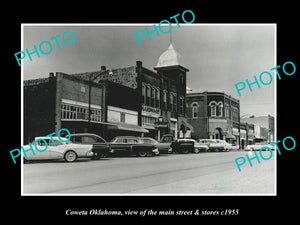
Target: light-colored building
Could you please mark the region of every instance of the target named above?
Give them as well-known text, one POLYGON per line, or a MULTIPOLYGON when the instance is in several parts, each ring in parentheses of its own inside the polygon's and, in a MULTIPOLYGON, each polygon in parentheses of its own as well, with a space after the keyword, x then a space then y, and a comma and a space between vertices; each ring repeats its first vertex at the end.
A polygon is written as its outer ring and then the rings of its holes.
POLYGON ((250 124, 254 124, 255 128, 254 127, 255 133, 255 139, 258 141, 262 140, 270 142, 274 142, 275 138, 274 129, 274 117, 270 115, 266 115, 268 116, 251 117, 247 118, 241 118, 241 120, 242 122, 250 124))

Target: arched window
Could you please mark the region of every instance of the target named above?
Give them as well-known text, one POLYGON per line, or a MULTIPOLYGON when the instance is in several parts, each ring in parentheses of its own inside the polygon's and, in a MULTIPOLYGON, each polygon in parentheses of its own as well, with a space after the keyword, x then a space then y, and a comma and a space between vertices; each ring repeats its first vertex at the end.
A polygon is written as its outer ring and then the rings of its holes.
POLYGON ((223 103, 222 102, 218 102, 217 111, 216 116, 222 117, 223 115, 223 103))
POLYGON ((215 101, 211 101, 209 104, 210 108, 211 108, 210 113, 211 111, 211 116, 216 116, 216 111, 217 103, 215 101))
POLYGON ((199 107, 198 103, 194 102, 195 103, 192 103, 191 107, 192 105, 192 118, 198 118, 198 105, 199 107))

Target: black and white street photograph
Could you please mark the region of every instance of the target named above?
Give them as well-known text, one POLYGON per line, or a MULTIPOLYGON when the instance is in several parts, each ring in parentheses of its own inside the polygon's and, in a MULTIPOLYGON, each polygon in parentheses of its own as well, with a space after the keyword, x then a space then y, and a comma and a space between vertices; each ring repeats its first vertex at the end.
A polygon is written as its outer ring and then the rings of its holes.
POLYGON ((9 4, 2 16, 3 45, 2 100, 2 145, 4 160, 2 191, 7 197, 3 202, 2 219, 13 223, 20 220, 24 223, 77 224, 138 224, 207 225, 252 223, 257 224, 269 224, 280 221, 297 221, 298 208, 291 205, 297 197, 298 152, 296 143, 298 131, 297 102, 298 91, 297 74, 297 6, 291 2, 272 3, 262 2, 248 2, 237 4, 233 2, 198 2, 193 6, 184 2, 166 2, 166 7, 160 2, 78 2, 40 3, 33 2, 9 4))
MULTIPOLYGON (((277 196, 277 159, 279 152, 276 145, 276 132, 277 114, 276 87, 277 79, 293 75, 296 66, 292 61, 276 62, 277 23, 209 23, 192 22, 193 11, 185 10, 185 17, 178 17, 178 22, 148 23, 133 24, 101 23, 97 24, 83 23, 24 23, 21 27, 21 50, 16 56, 16 66, 21 65, 21 88, 22 98, 21 107, 22 151, 12 153, 12 165, 18 156, 21 160, 21 196, 79 195, 144 196, 150 195, 175 196, 179 195, 198 196, 277 196)), ((288 137, 282 141, 286 149, 292 150, 294 138, 288 137)))

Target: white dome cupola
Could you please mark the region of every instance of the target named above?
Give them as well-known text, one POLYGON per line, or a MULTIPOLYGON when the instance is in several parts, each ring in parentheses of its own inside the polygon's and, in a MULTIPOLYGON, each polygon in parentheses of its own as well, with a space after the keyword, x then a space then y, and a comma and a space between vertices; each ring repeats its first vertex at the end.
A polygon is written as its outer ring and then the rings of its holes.
POLYGON ((185 68, 182 57, 174 48, 172 44, 170 44, 167 50, 161 54, 158 60, 158 62, 154 69, 164 68, 165 67, 180 66, 185 68))

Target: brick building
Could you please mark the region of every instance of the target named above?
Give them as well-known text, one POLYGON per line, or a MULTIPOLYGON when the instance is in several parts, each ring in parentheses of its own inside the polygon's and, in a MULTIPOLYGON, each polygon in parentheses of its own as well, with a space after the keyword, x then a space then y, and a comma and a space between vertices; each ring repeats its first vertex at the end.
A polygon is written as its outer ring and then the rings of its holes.
POLYGON ((213 139, 222 139, 227 141, 227 142, 239 144, 240 136, 240 125, 239 121, 240 109, 240 104, 238 100, 222 92, 207 92, 196 93, 187 93, 187 113, 188 123, 192 125, 193 129, 192 138, 197 139, 203 138, 204 139, 208 138, 213 139))
POLYGON ((274 133, 275 131, 274 121, 274 117, 270 115, 266 115, 268 116, 260 116, 256 117, 252 116, 248 118, 242 118, 241 121, 245 123, 255 124, 255 141, 266 141, 270 142, 270 143, 275 141, 274 133))
POLYGON ((67 74, 59 72, 52 73, 46 78, 24 81, 24 142, 28 142, 36 136, 45 135, 66 127, 71 133, 88 132, 99 134, 109 140, 116 135, 142 135, 149 136, 159 139, 163 134, 172 133, 176 137, 184 137, 187 130, 187 120, 185 116, 186 104, 186 74, 188 70, 183 64, 181 55, 171 46, 159 57, 158 62, 153 71, 143 67, 142 62, 138 60, 134 66, 109 70, 103 65, 99 71, 74 74, 67 74))
POLYGON ((24 143, 32 140, 35 136, 46 135, 55 131, 56 132, 62 128, 67 128, 71 133, 88 132, 99 134, 109 139, 113 134, 123 134, 128 131, 135 135, 148 131, 138 126, 138 116, 136 102, 138 99, 137 93, 130 88, 110 81, 103 81, 96 83, 79 77, 57 72, 56 74, 50 73, 50 77, 46 78, 24 81, 24 143))

